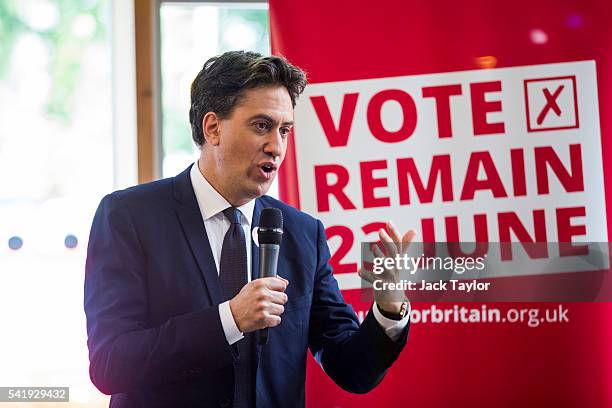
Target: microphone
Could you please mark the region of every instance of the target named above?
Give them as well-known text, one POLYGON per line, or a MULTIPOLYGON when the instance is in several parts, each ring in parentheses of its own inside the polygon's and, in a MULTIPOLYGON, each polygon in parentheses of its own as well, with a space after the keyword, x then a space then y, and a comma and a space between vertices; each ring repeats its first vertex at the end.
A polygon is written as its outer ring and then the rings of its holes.
MULTIPOLYGON (((283 223, 282 212, 276 208, 266 208, 262 210, 259 221, 258 235, 259 247, 259 278, 277 276, 277 267, 283 231, 283 223)), ((259 340, 260 344, 267 344, 268 338, 268 327, 260 331, 259 340)))

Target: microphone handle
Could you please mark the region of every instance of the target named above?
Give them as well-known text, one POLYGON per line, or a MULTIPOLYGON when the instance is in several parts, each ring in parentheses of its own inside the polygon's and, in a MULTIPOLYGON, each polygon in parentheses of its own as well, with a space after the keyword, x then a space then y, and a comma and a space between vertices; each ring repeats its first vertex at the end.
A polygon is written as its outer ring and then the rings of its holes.
MULTIPOLYGON (((280 248, 280 245, 274 244, 260 244, 259 249, 259 277, 275 277, 277 274, 277 267, 280 248)), ((265 328, 259 331, 259 344, 263 345, 268 343, 268 328, 265 328)))

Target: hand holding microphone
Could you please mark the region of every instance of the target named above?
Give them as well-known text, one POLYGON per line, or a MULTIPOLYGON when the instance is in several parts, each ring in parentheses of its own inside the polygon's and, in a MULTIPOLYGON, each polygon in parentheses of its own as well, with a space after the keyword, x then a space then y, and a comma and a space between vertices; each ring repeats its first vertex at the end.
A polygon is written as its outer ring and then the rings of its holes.
MULTIPOLYGON (((282 212, 276 208, 265 208, 261 213, 258 231, 259 251, 259 274, 260 278, 276 277, 278 260, 283 231, 283 223, 282 212)), ((259 335, 259 344, 266 344, 268 340, 268 329, 264 328, 259 335)))
POLYGON ((263 328, 260 337, 260 342, 267 343, 267 328, 279 325, 281 321, 281 316, 284 311, 284 305, 288 299, 284 292, 289 282, 276 274, 278 259, 283 231, 282 212, 276 208, 264 208, 261 213, 258 230, 259 252, 259 279, 253 280, 243 287, 236 297, 230 300, 230 308, 238 328, 241 332, 246 333, 263 328))
POLYGON ((236 296, 230 300, 230 308, 239 331, 246 333, 269 327, 274 327, 280 324, 281 320, 281 316, 284 311, 284 305, 287 301, 287 296, 284 292, 289 282, 282 277, 267 277, 265 278, 253 280, 244 286, 236 296))

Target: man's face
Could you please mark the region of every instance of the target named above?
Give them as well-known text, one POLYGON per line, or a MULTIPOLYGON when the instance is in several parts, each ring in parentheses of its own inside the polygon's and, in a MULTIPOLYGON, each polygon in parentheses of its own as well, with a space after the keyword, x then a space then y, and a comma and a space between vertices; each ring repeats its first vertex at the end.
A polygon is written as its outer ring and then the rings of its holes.
POLYGON ((214 160, 214 170, 211 183, 232 205, 239 206, 266 193, 270 187, 285 156, 287 141, 294 120, 292 103, 287 89, 282 86, 266 86, 247 90, 228 118, 218 120, 218 139, 212 140, 218 144, 211 146, 204 146, 205 149, 211 149, 214 160))

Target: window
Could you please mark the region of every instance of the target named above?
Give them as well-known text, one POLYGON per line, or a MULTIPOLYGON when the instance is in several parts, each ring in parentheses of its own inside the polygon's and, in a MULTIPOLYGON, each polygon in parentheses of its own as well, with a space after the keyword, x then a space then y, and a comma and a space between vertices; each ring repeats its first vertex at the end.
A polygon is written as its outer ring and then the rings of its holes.
MULTIPOLYGON (((135 96, 134 61, 129 39, 133 32, 134 13, 132 0, 5 0, 0 2, 0 256, 0 318, 3 330, 0 339, 0 384, 20 386, 70 386, 70 406, 108 407, 108 398, 95 389, 89 378, 83 295, 84 268, 88 236, 94 212, 102 196, 120 187, 135 184, 136 129, 135 110, 131 98, 135 96)), ((163 102, 163 174, 168 177, 179 172, 195 159, 197 152, 192 142, 188 116, 190 83, 207 58, 230 49, 245 49, 270 54, 267 3, 215 5, 195 3, 183 4, 162 2, 160 7, 163 102)))
POLYGON ((0 319, 3 333, 0 337, 0 384, 7 386, 53 385, 70 387, 70 400, 74 403, 102 406, 108 405, 107 399, 96 390, 89 380, 83 297, 84 263, 89 230, 95 209, 102 195, 112 190, 114 181, 113 160, 112 79, 109 0, 65 1, 38 0, 22 1, 0 1, 0 175, 0 319))
MULTIPOLYGON (((207 59, 215 55, 231 50, 244 50, 255 51, 266 55, 270 54, 269 24, 267 3, 219 4, 193 3, 191 4, 166 2, 161 4, 160 17, 162 96, 162 143, 163 153, 162 176, 167 177, 176 175, 197 159, 199 152, 192 140, 189 120, 190 92, 191 83, 207 59)), ((273 186, 270 193, 277 196, 277 187, 273 186)))

